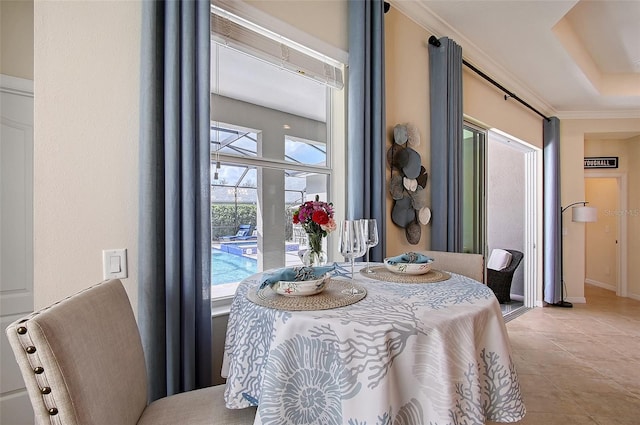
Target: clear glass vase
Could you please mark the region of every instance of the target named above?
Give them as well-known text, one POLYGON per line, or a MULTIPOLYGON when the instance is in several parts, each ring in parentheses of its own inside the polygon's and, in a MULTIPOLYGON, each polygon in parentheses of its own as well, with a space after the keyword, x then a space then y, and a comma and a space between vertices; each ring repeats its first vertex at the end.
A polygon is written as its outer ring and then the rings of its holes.
POLYGON ((308 248, 304 254, 302 259, 305 266, 318 266, 325 265, 327 261, 327 255, 323 250, 323 246, 322 242, 323 238, 322 235, 313 233, 308 233, 308 248))

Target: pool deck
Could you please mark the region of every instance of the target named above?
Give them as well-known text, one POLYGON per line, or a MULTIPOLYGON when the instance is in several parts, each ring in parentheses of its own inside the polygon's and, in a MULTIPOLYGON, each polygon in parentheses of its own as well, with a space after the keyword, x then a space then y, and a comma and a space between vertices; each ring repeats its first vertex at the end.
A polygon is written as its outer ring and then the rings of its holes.
MULTIPOLYGON (((244 250, 238 249, 233 252, 223 249, 222 245, 232 244, 233 245, 257 245, 256 241, 241 240, 237 241, 220 240, 212 242, 212 248, 229 252, 236 255, 240 255, 247 258, 258 259, 257 250, 244 250)), ((292 242, 286 242, 287 248, 285 255, 285 265, 287 266, 301 265, 302 263, 300 258, 298 255, 298 250, 307 248, 305 246, 301 246, 297 243, 292 242)))

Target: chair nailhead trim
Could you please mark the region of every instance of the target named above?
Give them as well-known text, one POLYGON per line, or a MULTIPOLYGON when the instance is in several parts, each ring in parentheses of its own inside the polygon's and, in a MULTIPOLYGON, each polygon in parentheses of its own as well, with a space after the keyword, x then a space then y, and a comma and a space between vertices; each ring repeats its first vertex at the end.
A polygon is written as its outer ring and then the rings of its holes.
MULTIPOLYGON (((16 326, 16 332, 21 343, 24 348, 25 352, 29 354, 26 358, 33 372, 37 387, 40 392, 44 407, 54 422, 59 423, 58 417, 59 411, 55 404, 53 393, 39 355, 34 342, 29 334, 27 325, 16 326), (52 418, 56 415, 56 421, 52 418)), ((18 323, 29 322, 29 317, 18 322, 18 323)), ((30 318, 34 317, 37 313, 33 313, 30 318)))

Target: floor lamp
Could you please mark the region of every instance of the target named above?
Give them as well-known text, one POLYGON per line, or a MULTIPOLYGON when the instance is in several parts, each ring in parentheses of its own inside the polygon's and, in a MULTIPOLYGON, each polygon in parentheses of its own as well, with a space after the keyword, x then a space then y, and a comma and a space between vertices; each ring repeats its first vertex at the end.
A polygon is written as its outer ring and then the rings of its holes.
MULTIPOLYGON (((563 222, 562 215, 568 208, 572 207, 572 222, 595 222, 597 219, 597 208, 593 207, 586 207, 587 201, 578 201, 580 202, 575 202, 563 208, 561 206, 560 225, 561 232, 563 232, 563 222), (582 206, 575 206, 580 204, 582 206)), ((564 300, 564 294, 565 288, 563 266, 563 237, 561 234, 560 243, 560 263, 561 285, 561 299, 558 303, 552 304, 555 306, 569 308, 573 307, 573 304, 564 300)))

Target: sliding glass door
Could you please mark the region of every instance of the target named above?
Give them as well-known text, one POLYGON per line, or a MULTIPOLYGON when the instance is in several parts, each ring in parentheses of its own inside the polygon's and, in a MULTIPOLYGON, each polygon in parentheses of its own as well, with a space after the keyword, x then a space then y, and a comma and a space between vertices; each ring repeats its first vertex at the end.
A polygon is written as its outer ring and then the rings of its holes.
POLYGON ((485 254, 486 236, 486 142, 486 130, 474 126, 465 122, 463 129, 462 158, 462 218, 463 252, 485 254))

